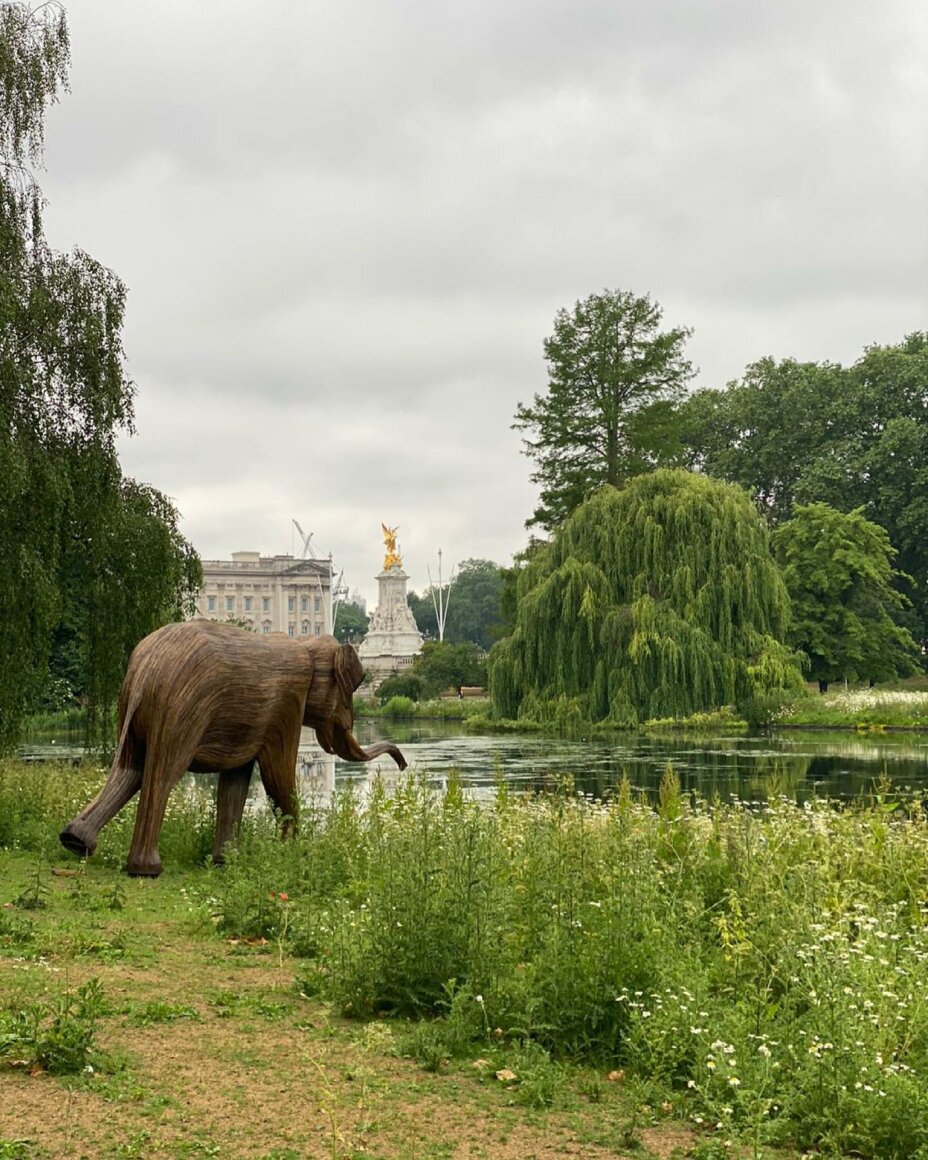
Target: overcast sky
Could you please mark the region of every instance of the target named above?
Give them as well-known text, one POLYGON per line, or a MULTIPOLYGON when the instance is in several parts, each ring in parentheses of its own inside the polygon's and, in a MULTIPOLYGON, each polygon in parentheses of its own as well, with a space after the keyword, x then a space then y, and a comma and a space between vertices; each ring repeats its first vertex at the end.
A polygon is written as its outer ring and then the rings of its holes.
POLYGON ((664 307, 666 324, 694 327, 688 353, 700 369, 698 385, 724 385, 760 356, 853 361, 864 347, 928 327, 928 9, 923 0, 339 0, 241 2, 237 0, 71 0, 72 90, 48 116, 45 188, 48 238, 61 249, 79 245, 118 273, 129 288, 125 343, 137 397, 137 435, 120 443, 124 470, 170 495, 181 509, 183 531, 206 559, 245 549, 291 552, 293 516, 370 600, 383 556, 380 521, 397 526, 411 587, 422 589, 441 546, 446 566, 470 556, 507 562, 523 544, 536 497, 512 418, 517 404, 546 387, 542 345, 557 309, 605 287, 651 293, 664 307))

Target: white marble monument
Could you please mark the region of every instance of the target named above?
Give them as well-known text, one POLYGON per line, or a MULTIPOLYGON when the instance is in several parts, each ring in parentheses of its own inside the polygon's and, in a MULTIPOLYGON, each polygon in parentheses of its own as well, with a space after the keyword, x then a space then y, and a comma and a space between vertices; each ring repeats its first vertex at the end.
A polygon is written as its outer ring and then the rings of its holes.
POLYGON ((410 666, 422 648, 423 638, 417 627, 414 616, 407 602, 407 575, 404 570, 396 542, 397 528, 389 528, 382 524, 386 551, 382 572, 376 577, 379 587, 377 608, 371 615, 368 632, 357 651, 363 667, 372 677, 367 687, 372 692, 386 677, 402 672, 410 666))

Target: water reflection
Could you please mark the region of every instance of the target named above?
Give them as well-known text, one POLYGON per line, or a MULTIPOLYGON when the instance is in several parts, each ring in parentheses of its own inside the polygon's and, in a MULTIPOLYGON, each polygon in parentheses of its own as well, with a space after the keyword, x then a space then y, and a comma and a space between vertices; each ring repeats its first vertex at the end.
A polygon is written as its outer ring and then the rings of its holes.
MULTIPOLYGON (((869 792, 880 778, 889 777, 896 786, 928 787, 928 736, 790 732, 758 736, 713 737, 661 736, 617 734, 610 737, 561 738, 533 735, 474 736, 463 734, 454 723, 434 722, 396 723, 367 720, 357 722, 357 734, 364 745, 387 735, 401 745, 411 768, 439 782, 454 768, 476 797, 491 796, 499 779, 520 790, 542 789, 570 777, 579 791, 602 798, 626 775, 634 788, 654 794, 667 765, 672 763, 683 788, 709 798, 735 796, 752 801, 783 794, 800 801, 815 796, 850 798, 869 792)), ((336 781, 347 777, 364 782, 371 774, 369 768, 350 765, 336 761, 336 781)), ((396 771, 390 759, 372 764, 388 777, 396 771)))
MULTIPOLYGON (((440 789, 454 770, 472 795, 480 800, 490 798, 501 780, 517 791, 545 790, 570 777, 578 790, 595 797, 606 796, 626 774, 634 788, 654 795, 667 764, 672 764, 684 789, 707 798, 762 800, 782 794, 800 802, 814 796, 850 798, 871 792, 878 779, 889 778, 896 787, 917 787, 928 795, 928 734, 862 734, 785 731, 764 736, 708 737, 627 735, 563 738, 535 735, 471 736, 453 722, 386 722, 368 719, 356 721, 356 733, 363 746, 387 736, 401 746, 412 769, 440 789)), ((363 799, 377 773, 389 784, 401 777, 392 759, 385 757, 366 765, 351 764, 321 752, 312 732, 304 729, 298 759, 300 794, 328 804, 336 785, 352 783, 363 799)), ((33 755, 37 760, 73 755, 64 737, 57 744, 33 755)), ((263 808, 265 796, 258 777, 253 778, 249 808, 263 808)), ((210 781, 197 774, 196 781, 205 789, 210 781)))

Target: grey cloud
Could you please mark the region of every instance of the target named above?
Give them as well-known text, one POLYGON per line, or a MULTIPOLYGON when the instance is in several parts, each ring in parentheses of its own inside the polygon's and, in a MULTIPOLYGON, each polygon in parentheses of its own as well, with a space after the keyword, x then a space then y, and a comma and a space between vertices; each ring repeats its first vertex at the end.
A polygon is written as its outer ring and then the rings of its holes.
POLYGON ((49 234, 62 248, 78 243, 118 271, 130 288, 125 344, 139 389, 138 436, 123 447, 127 467, 178 498, 190 537, 208 555, 250 545, 273 551, 304 503, 355 569, 376 567, 379 518, 403 521, 406 550, 421 554, 453 534, 460 554, 504 558, 524 542, 522 522, 534 507, 528 464, 509 425, 516 404, 545 386, 541 344, 557 308, 609 285, 650 292, 664 305, 667 324, 695 326, 690 352, 705 383, 722 384, 762 354, 852 360, 869 341, 892 341, 926 324, 928 236, 928 34, 921 0, 820 0, 621 3, 416 0, 208 5, 82 0, 70 9, 74 50, 73 91, 50 116, 46 174, 49 234), (369 524, 375 540, 370 567, 360 546, 369 524))

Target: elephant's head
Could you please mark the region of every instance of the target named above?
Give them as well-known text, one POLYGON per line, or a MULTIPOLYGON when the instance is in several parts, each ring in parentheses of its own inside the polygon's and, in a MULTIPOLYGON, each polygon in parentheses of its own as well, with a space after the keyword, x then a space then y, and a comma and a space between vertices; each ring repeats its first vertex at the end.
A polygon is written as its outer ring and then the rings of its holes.
POLYGON ((384 753, 391 755, 401 770, 406 768, 407 763, 401 751, 390 742, 377 742, 365 751, 353 736, 353 694, 363 681, 364 671, 354 648, 348 644, 339 645, 333 636, 322 636, 309 642, 308 647, 313 659, 313 672, 305 704, 303 724, 315 730, 318 741, 324 751, 335 754, 349 761, 366 762, 384 753))

